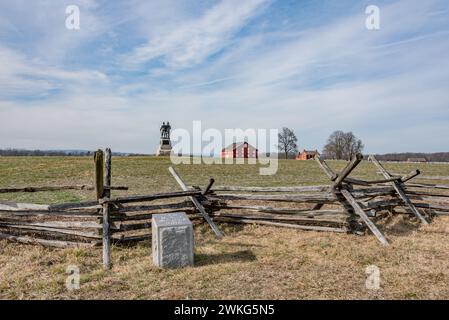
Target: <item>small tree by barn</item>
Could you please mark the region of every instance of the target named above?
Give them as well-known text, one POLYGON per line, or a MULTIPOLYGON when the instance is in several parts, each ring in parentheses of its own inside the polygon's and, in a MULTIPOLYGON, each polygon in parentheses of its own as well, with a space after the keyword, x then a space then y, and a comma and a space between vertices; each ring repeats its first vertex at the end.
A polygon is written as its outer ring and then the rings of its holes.
POLYGON ((285 159, 287 159, 290 153, 291 154, 296 154, 298 150, 297 149, 297 142, 298 140, 293 130, 286 127, 283 127, 281 133, 278 134, 278 138, 279 142, 278 147, 279 151, 284 153, 285 155, 285 159))
POLYGON ((335 131, 331 135, 328 139, 327 143, 324 148, 323 151, 326 157, 339 160, 343 159, 350 160, 358 153, 362 153, 364 146, 361 140, 359 139, 351 132, 335 131))

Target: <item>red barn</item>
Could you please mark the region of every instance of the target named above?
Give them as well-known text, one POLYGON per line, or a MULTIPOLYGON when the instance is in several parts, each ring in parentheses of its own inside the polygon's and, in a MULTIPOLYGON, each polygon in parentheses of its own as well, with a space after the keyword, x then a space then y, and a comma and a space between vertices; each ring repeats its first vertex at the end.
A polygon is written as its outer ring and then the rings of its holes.
POLYGON ((234 143, 223 149, 222 148, 221 154, 221 158, 258 158, 258 149, 254 147, 246 142, 242 142, 238 143, 234 143))
POLYGON ((296 158, 296 160, 307 160, 314 159, 315 155, 320 155, 318 151, 316 150, 312 151, 308 150, 304 150, 298 154, 296 158))

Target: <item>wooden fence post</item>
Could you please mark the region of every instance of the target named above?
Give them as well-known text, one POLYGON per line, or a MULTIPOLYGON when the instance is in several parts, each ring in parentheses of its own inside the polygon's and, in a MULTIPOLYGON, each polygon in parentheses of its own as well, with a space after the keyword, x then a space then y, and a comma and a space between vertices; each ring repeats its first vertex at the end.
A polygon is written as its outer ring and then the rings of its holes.
MULTIPOLYGON (((337 199, 338 199, 349 214, 352 220, 353 214, 347 208, 346 204, 348 204, 352 209, 362 220, 383 245, 388 245, 388 242, 383 235, 369 218, 359 204, 354 198, 349 190, 342 189, 338 192, 335 188, 341 188, 342 182, 349 179, 348 176, 355 168, 359 164, 363 158, 362 154, 357 154, 351 161, 342 171, 340 174, 336 174, 319 156, 315 156, 315 159, 329 178, 334 182, 332 186, 333 191, 337 199)), ((351 185, 349 184, 345 187, 350 189, 351 185)))
POLYGON ((103 197, 110 198, 111 194, 111 185, 112 173, 111 169, 112 159, 111 149, 107 148, 105 151, 105 158, 104 162, 105 166, 104 185, 105 189, 104 187, 103 197))
POLYGON ((210 178, 209 184, 207 186, 202 192, 202 194, 203 196, 210 192, 210 190, 212 187, 215 181, 213 178, 210 178))
POLYGON ((96 199, 98 200, 103 197, 104 185, 104 177, 103 179, 104 171, 104 154, 102 150, 97 150, 94 155, 95 169, 95 184, 96 199))
POLYGON ((357 154, 350 162, 341 172, 342 173, 338 174, 336 179, 335 179, 333 187, 336 188, 340 187, 344 180, 358 165, 361 161, 362 161, 363 157, 361 154, 357 154))
MULTIPOLYGON (((103 204, 103 269, 110 269, 112 265, 111 258, 111 250, 110 227, 110 208, 111 204, 107 202, 103 204)), ((111 169, 111 149, 107 148, 105 155, 105 159, 104 166, 105 164, 104 184, 103 199, 107 198, 108 200, 111 196, 111 178, 112 174, 111 169)))
POLYGON ((349 191, 345 189, 341 189, 341 193, 351 205, 354 209, 355 211, 360 217, 368 227, 371 231, 383 245, 388 246, 389 244, 385 237, 384 236, 378 229, 375 225, 369 218, 364 211, 353 197, 349 191))
MULTIPOLYGON (((406 194, 404 190, 402 185, 397 181, 392 181, 391 184, 395 190, 398 195, 404 202, 409 208, 412 212, 423 224, 427 225, 429 224, 427 221, 421 214, 406 194)), ((372 154, 369 158, 376 166, 382 174, 386 179, 391 178, 391 175, 373 155, 372 154)))

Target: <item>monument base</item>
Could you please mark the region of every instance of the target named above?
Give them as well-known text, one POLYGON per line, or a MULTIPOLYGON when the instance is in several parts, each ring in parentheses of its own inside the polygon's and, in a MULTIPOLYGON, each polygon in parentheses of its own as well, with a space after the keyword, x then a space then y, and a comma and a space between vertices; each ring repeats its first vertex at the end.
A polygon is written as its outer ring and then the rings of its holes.
POLYGON ((160 143, 160 144, 156 153, 157 156, 170 156, 172 151, 172 148, 170 140, 165 138, 161 138, 160 143))

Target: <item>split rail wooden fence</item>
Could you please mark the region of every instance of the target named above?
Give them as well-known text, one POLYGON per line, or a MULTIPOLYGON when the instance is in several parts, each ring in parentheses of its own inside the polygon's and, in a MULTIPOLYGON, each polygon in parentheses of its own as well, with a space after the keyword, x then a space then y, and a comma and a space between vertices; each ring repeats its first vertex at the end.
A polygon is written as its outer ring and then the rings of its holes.
POLYGON ((153 214, 180 211, 186 212, 195 223, 205 221, 219 239, 223 234, 215 223, 257 224, 317 231, 363 233, 369 229, 383 245, 388 245, 388 240, 375 223, 385 215, 406 214, 423 224, 430 223, 435 215, 449 215, 449 185, 414 183, 410 181, 419 176, 420 172, 415 170, 403 176, 390 174, 374 156, 368 158, 384 178, 370 181, 349 177, 362 160, 362 156, 358 155, 340 172, 334 172, 325 161, 317 157, 317 162, 329 179, 329 184, 312 186, 262 187, 216 186, 214 179, 210 179, 204 188, 187 185, 173 168, 168 169, 180 187, 178 191, 121 197, 113 197, 110 190, 127 190, 127 186, 113 186, 112 181, 111 149, 95 152, 95 182, 93 186, 88 185, 11 188, 0 188, 0 193, 53 191, 58 190, 95 190, 97 201, 51 205, 28 204, 0 201, 0 238, 25 243, 59 247, 82 247, 103 246, 103 266, 107 269, 111 267, 111 244, 122 244, 151 239, 151 218, 153 214))

